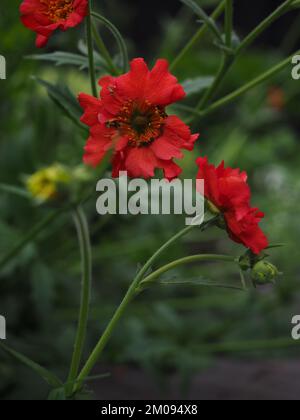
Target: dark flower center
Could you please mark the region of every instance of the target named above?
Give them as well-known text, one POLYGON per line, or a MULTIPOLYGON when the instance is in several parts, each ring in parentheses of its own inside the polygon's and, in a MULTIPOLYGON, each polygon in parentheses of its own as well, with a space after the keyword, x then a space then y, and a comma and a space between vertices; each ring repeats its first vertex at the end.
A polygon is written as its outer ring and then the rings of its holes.
POLYGON ((47 16, 52 22, 56 22, 60 20, 66 20, 70 14, 74 11, 73 4, 73 0, 40 0, 41 2, 45 7, 45 12, 44 12, 47 16))
POLYGON ((128 137, 130 146, 141 147, 147 145, 156 139, 161 136, 163 125, 167 116, 164 109, 161 107, 152 105, 149 101, 141 102, 130 100, 125 103, 116 119, 112 120, 107 123, 107 127, 112 127, 118 129, 121 135, 128 137))

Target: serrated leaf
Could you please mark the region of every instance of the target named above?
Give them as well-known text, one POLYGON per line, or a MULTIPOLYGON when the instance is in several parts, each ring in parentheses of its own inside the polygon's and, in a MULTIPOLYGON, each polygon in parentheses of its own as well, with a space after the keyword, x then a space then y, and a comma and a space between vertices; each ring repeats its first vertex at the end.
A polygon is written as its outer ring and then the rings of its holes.
POLYGON ((62 383, 56 375, 46 369, 30 359, 26 356, 12 349, 1 342, 0 343, 0 348, 20 362, 28 367, 45 380, 47 384, 53 387, 57 388, 62 386, 62 383))

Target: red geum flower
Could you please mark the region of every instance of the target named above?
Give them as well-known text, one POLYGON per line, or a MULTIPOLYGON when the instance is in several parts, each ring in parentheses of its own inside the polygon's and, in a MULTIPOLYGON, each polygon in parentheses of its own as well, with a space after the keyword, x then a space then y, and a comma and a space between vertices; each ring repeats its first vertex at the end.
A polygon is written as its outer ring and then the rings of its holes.
POLYGON ((154 176, 155 169, 162 169, 166 178, 170 180, 176 178, 181 172, 181 168, 174 162, 174 158, 179 159, 183 157, 182 149, 192 150, 199 135, 192 135, 189 128, 177 116, 168 116, 165 108, 169 105, 182 99, 185 95, 183 88, 178 84, 177 79, 168 71, 168 62, 162 59, 158 60, 151 72, 142 58, 136 58, 131 63, 131 71, 119 77, 108 76, 100 79, 99 83, 102 88, 100 100, 83 93, 79 95, 79 101, 85 112, 81 121, 90 127, 90 135, 85 148, 84 163, 96 167, 102 160, 109 150, 113 150, 113 177, 118 177, 120 171, 127 171, 128 176, 148 178, 154 176))
POLYGON ((55 30, 59 29, 63 31, 76 26, 81 23, 83 19, 87 16, 88 10, 88 0, 24 0, 20 6, 21 20, 25 26, 37 33, 36 46, 39 48, 44 47, 55 30))
POLYGON ((247 174, 237 169, 225 168, 223 161, 218 168, 209 163, 207 158, 198 158, 197 163, 199 170, 196 178, 204 180, 205 196, 209 202, 211 208, 214 208, 216 213, 219 212, 223 215, 227 230, 231 239, 238 243, 242 244, 251 250, 254 254, 258 254, 268 246, 268 240, 263 232, 259 227, 259 223, 265 215, 256 208, 252 208, 250 204, 251 192, 247 182, 247 174))

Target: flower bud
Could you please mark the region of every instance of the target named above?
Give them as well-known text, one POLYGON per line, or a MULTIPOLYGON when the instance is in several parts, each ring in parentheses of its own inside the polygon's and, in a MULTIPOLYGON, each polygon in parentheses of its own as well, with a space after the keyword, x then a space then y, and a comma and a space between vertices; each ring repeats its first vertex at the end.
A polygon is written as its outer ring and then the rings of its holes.
POLYGON ((275 278, 280 274, 278 270, 274 265, 267 261, 263 260, 258 262, 254 265, 254 266, 251 273, 251 277, 255 285, 265 285, 270 283, 274 283, 275 278))

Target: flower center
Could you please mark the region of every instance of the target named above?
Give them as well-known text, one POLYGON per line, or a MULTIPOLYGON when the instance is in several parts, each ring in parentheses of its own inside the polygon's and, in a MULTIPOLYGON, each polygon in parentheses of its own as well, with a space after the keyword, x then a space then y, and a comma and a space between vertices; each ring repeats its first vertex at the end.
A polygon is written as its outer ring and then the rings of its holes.
POLYGON ((142 147, 152 142, 162 134, 162 128, 167 115, 162 107, 155 106, 147 101, 141 103, 130 100, 125 103, 116 119, 109 121, 106 126, 110 127, 117 128, 122 136, 126 136, 129 140, 129 145, 136 147, 142 147))
POLYGON ((74 11, 73 4, 73 0, 40 0, 42 4, 46 7, 45 13, 52 22, 56 22, 60 20, 66 20, 70 14, 74 11))

